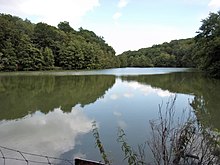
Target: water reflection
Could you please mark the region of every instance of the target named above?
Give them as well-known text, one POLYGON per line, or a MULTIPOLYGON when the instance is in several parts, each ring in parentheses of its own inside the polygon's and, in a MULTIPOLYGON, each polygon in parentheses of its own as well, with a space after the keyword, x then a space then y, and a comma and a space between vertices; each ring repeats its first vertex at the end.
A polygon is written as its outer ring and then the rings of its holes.
POLYGON ((23 117, 29 113, 33 113, 37 110, 40 110, 45 113, 49 112, 55 108, 62 107, 62 110, 66 111, 70 111, 76 104, 80 104, 83 106, 95 102, 97 99, 102 97, 108 89, 112 87, 115 82, 115 77, 113 76, 74 76, 34 76, 28 75, 30 76, 6 76, 0 77, 0 113, 1 111, 0 119, 14 119, 23 117))
POLYGON ((218 119, 220 115, 220 101, 219 103, 220 97, 220 93, 219 95, 220 87, 220 80, 213 79, 205 77, 201 73, 195 72, 197 73, 191 72, 182 72, 178 73, 174 73, 158 75, 138 76, 126 76, 122 77, 122 80, 125 81, 134 82, 138 82, 142 84, 149 85, 162 91, 161 96, 168 94, 168 96, 170 92, 174 93, 178 93, 189 94, 195 96, 193 101, 194 105, 193 107, 196 111, 197 117, 202 119, 203 121, 209 114, 210 118, 210 121, 212 125, 220 130, 220 120, 218 119), (205 109, 207 113, 201 113, 201 109, 197 108, 203 106, 204 106, 203 110, 205 109))
MULTIPOLYGON (((5 120, 1 121, 0 126, 0 146, 6 146, 10 148, 19 149, 19 150, 33 153, 37 153, 45 155, 51 155, 55 157, 58 157, 65 152, 74 149, 75 145, 80 143, 80 139, 78 139, 78 136, 86 134, 91 131, 91 126, 92 122, 81 110, 72 109, 71 112, 64 112, 60 109, 54 109, 54 110, 45 114, 37 110, 35 113, 28 115, 23 118, 14 120, 5 120)), ((9 155, 12 157, 17 155, 9 155)), ((9 156, 8 154, 4 156, 9 156)))
MULTIPOLYGON (((189 72, 158 74, 165 71, 156 68, 156 75, 133 75, 130 73, 136 73, 138 70, 129 69, 130 75, 122 74, 123 69, 113 71, 117 76, 111 75, 111 70, 98 71, 98 74, 109 74, 107 75, 73 75, 70 71, 66 76, 64 72, 60 75, 47 73, 46 75, 14 75, 10 76, 2 75, 0 77, 0 144, 9 147, 16 148, 26 151, 44 153, 55 156, 71 157, 75 154, 88 159, 101 160, 100 155, 95 147, 93 135, 89 132, 91 128, 91 119, 95 119, 100 125, 100 133, 107 150, 111 152, 110 156, 114 158, 114 162, 122 165, 122 157, 120 147, 116 141, 117 137, 117 127, 119 126, 125 129, 130 144, 135 146, 145 141, 149 132, 149 120, 157 118, 158 113, 158 104, 165 103, 177 93, 176 110, 178 115, 183 109, 190 107, 189 102, 193 102, 197 117, 207 117, 207 112, 211 117, 213 126, 220 129, 220 120, 218 119, 220 115, 220 97, 219 93, 220 89, 220 81, 206 78, 198 73, 189 72), (198 109, 201 105, 205 106, 206 113, 200 113, 198 109)), ((149 70, 153 73, 153 67, 149 70)), ((139 68, 144 73, 147 69, 143 70, 139 68)), ((124 68, 124 73, 128 70, 124 68)), ((90 73, 96 74, 94 71, 90 73)))
MULTIPOLYGON (((106 151, 110 151, 110 155, 114 160, 115 164, 127 164, 124 162, 120 162, 124 159, 119 145, 117 142, 117 128, 122 127, 125 131, 130 144, 135 147, 139 144, 144 143, 150 135, 149 127, 149 120, 157 118, 158 112, 158 104, 166 103, 175 94, 167 90, 163 91, 162 89, 153 87, 149 85, 135 81, 131 81, 121 80, 121 78, 117 78, 115 83, 111 89, 100 99, 93 104, 86 105, 83 109, 90 116, 95 118, 100 125, 100 134, 104 143, 106 147, 106 151)), ((194 97, 190 95, 178 94, 176 104, 176 115, 182 116, 182 110, 189 107, 188 102, 190 98, 191 101, 194 97)), ((91 144, 89 146, 87 142, 95 140, 85 137, 82 144, 87 144, 86 150, 83 146, 78 147, 86 153, 88 159, 93 159, 98 156, 93 154, 94 152, 91 148, 95 145, 91 144)), ((151 159, 149 155, 150 151, 148 149, 146 152, 149 157, 149 161, 151 159)), ((167 106, 163 106, 163 110, 164 108, 167 106)))
MULTIPOLYGON (((174 93, 172 93, 167 90, 163 90, 159 88, 152 88, 152 86, 148 85, 141 84, 137 82, 133 81, 134 82, 127 82, 129 87, 133 88, 131 89, 140 90, 142 92, 143 92, 144 95, 150 95, 154 93, 161 97, 169 97, 174 95, 174 93)), ((131 97, 132 95, 132 93, 125 93, 125 96, 127 96, 131 97)))

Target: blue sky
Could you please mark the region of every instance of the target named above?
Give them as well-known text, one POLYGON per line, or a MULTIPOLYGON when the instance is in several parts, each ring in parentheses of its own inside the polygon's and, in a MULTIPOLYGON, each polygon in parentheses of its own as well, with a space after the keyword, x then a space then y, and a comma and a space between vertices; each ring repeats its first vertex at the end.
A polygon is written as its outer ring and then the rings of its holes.
POLYGON ((121 53, 128 50, 137 50, 144 47, 148 47, 154 44, 159 44, 165 42, 171 41, 169 40, 186 38, 195 36, 198 29, 201 25, 201 20, 207 17, 210 12, 215 12, 220 10, 220 0, 61 0, 0 0, 0 13, 6 13, 18 16, 24 19, 27 18, 34 23, 43 22, 56 26, 60 21, 68 21, 73 28, 77 30, 80 27, 94 31, 98 36, 103 36, 107 43, 115 49, 117 54, 121 53))

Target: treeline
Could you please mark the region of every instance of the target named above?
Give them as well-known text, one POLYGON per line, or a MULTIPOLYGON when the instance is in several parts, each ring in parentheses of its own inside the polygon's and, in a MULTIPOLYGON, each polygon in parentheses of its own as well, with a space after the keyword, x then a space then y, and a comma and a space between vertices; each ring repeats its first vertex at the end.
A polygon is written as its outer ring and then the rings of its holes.
POLYGON ((29 21, 13 16, 4 14, 0 14, 0 71, 40 70, 59 69, 66 69, 70 70, 81 69, 99 69, 117 67, 197 67, 205 71, 210 75, 217 78, 220 78, 220 11, 216 13, 211 13, 206 19, 202 20, 202 26, 199 28, 198 35, 193 38, 176 40, 147 48, 143 48, 136 51, 127 51, 118 56, 115 56, 115 52, 113 48, 107 44, 103 38, 96 35, 94 32, 81 28, 77 31, 72 28, 67 21, 58 23, 58 27, 51 26, 45 23, 40 23, 34 24, 29 21))
POLYGON ((199 28, 198 35, 193 38, 177 40, 174 40, 169 43, 165 42, 165 43, 159 45, 155 45, 149 48, 143 48, 136 51, 127 51, 118 56, 120 63, 120 67, 196 67, 201 69, 213 77, 220 78, 220 11, 216 13, 210 13, 208 17, 202 21, 202 26, 199 28))
POLYGON ((67 21, 58 23, 58 28, 41 22, 36 24, 31 23, 28 19, 24 20, 18 17, 4 14, 0 14, 0 71, 13 71, 46 70, 58 68, 65 69, 94 69, 115 67, 116 66, 114 49, 106 43, 102 37, 97 36, 94 32, 81 28, 77 31, 72 28, 67 21))
POLYGON ((181 40, 174 40, 169 43, 166 42, 162 44, 151 46, 153 47, 139 49, 138 51, 128 51, 124 52, 120 55, 117 57, 120 59, 121 63, 120 62, 121 67, 192 67, 196 66, 192 59, 192 52, 195 46, 195 43, 193 39, 183 39, 181 40))

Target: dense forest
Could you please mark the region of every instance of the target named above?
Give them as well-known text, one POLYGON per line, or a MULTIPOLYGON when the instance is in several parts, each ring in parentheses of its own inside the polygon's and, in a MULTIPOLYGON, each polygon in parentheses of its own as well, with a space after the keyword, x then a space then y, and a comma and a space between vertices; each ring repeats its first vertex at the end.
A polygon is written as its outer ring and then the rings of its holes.
POLYGON ((220 11, 216 13, 211 13, 206 19, 202 20, 202 25, 199 29, 198 34, 193 38, 177 40, 174 40, 168 43, 166 42, 162 44, 158 45, 153 45, 152 47, 139 49, 138 51, 127 51, 118 56, 120 63, 120 67, 197 67, 203 70, 207 73, 213 77, 220 78, 220 11))
POLYGON ((106 43, 103 37, 97 36, 94 32, 81 28, 77 31, 72 28, 69 24, 69 22, 60 22, 57 27, 51 26, 42 22, 35 24, 31 23, 28 19, 24 20, 18 17, 5 14, 0 14, 0 71, 20 71, 39 70, 62 69, 70 70, 87 69, 99 69, 117 67, 196 67, 201 69, 213 77, 220 78, 220 11, 216 13, 210 13, 206 19, 202 20, 202 24, 194 38, 175 40, 158 45, 154 45, 148 48, 143 48, 136 51, 127 51, 122 53, 121 55, 115 56, 115 52, 113 48, 106 43))
POLYGON ((4 14, 0 14, 0 71, 12 71, 47 70, 56 68, 69 69, 93 69, 115 67, 115 50, 105 42, 102 37, 97 36, 94 32, 80 28, 79 31, 75 31, 66 21, 58 23, 58 28, 51 26, 45 23, 40 23, 34 24, 27 20, 23 20, 20 18, 13 16, 4 14))
POLYGON ((193 58, 192 54, 193 48, 194 50, 195 44, 194 39, 190 38, 191 39, 174 40, 169 43, 166 42, 162 44, 158 45, 153 45, 152 47, 139 49, 138 51, 127 51, 118 56, 121 62, 121 67, 173 67, 192 67, 196 66, 192 59, 193 58))

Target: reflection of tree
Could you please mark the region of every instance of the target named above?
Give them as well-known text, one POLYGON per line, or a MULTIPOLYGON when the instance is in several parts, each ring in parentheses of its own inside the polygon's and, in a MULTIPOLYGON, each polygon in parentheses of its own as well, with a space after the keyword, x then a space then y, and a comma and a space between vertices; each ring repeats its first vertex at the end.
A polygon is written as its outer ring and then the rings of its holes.
MULTIPOLYGON (((123 80, 130 81, 138 81, 139 83, 151 85, 153 87, 155 87, 160 88, 164 90, 168 90, 171 92, 178 93, 191 94, 195 96, 194 99, 193 104, 194 102, 194 106, 193 108, 198 107, 204 105, 206 110, 206 114, 208 113, 210 116, 212 123, 214 127, 220 129, 220 122, 218 118, 219 118, 220 114, 220 101, 219 103, 220 97, 219 93, 220 89, 220 81, 215 79, 210 79, 205 77, 199 73, 186 72, 182 72, 180 73, 173 73, 169 74, 157 75, 128 76, 122 77, 123 80)), ((197 109, 197 115, 201 113, 198 108, 197 109)))
POLYGON ((203 120, 203 124, 208 124, 207 121, 208 123, 210 119, 209 116, 208 110, 206 108, 207 105, 203 97, 201 96, 202 97, 195 96, 193 101, 192 101, 191 105, 195 111, 196 115, 199 119, 199 120, 203 120))
POLYGON ((10 119, 19 118, 25 116, 29 112, 33 112, 36 110, 40 110, 43 112, 47 112, 54 109, 56 107, 62 107, 62 109, 66 111, 70 111, 72 107, 77 104, 81 104, 83 106, 95 102, 99 98, 103 96, 106 90, 108 90, 114 84, 115 80, 115 76, 92 76, 88 75, 88 76, 28 76, 12 76, 0 77, 0 105, 1 119, 10 119))

